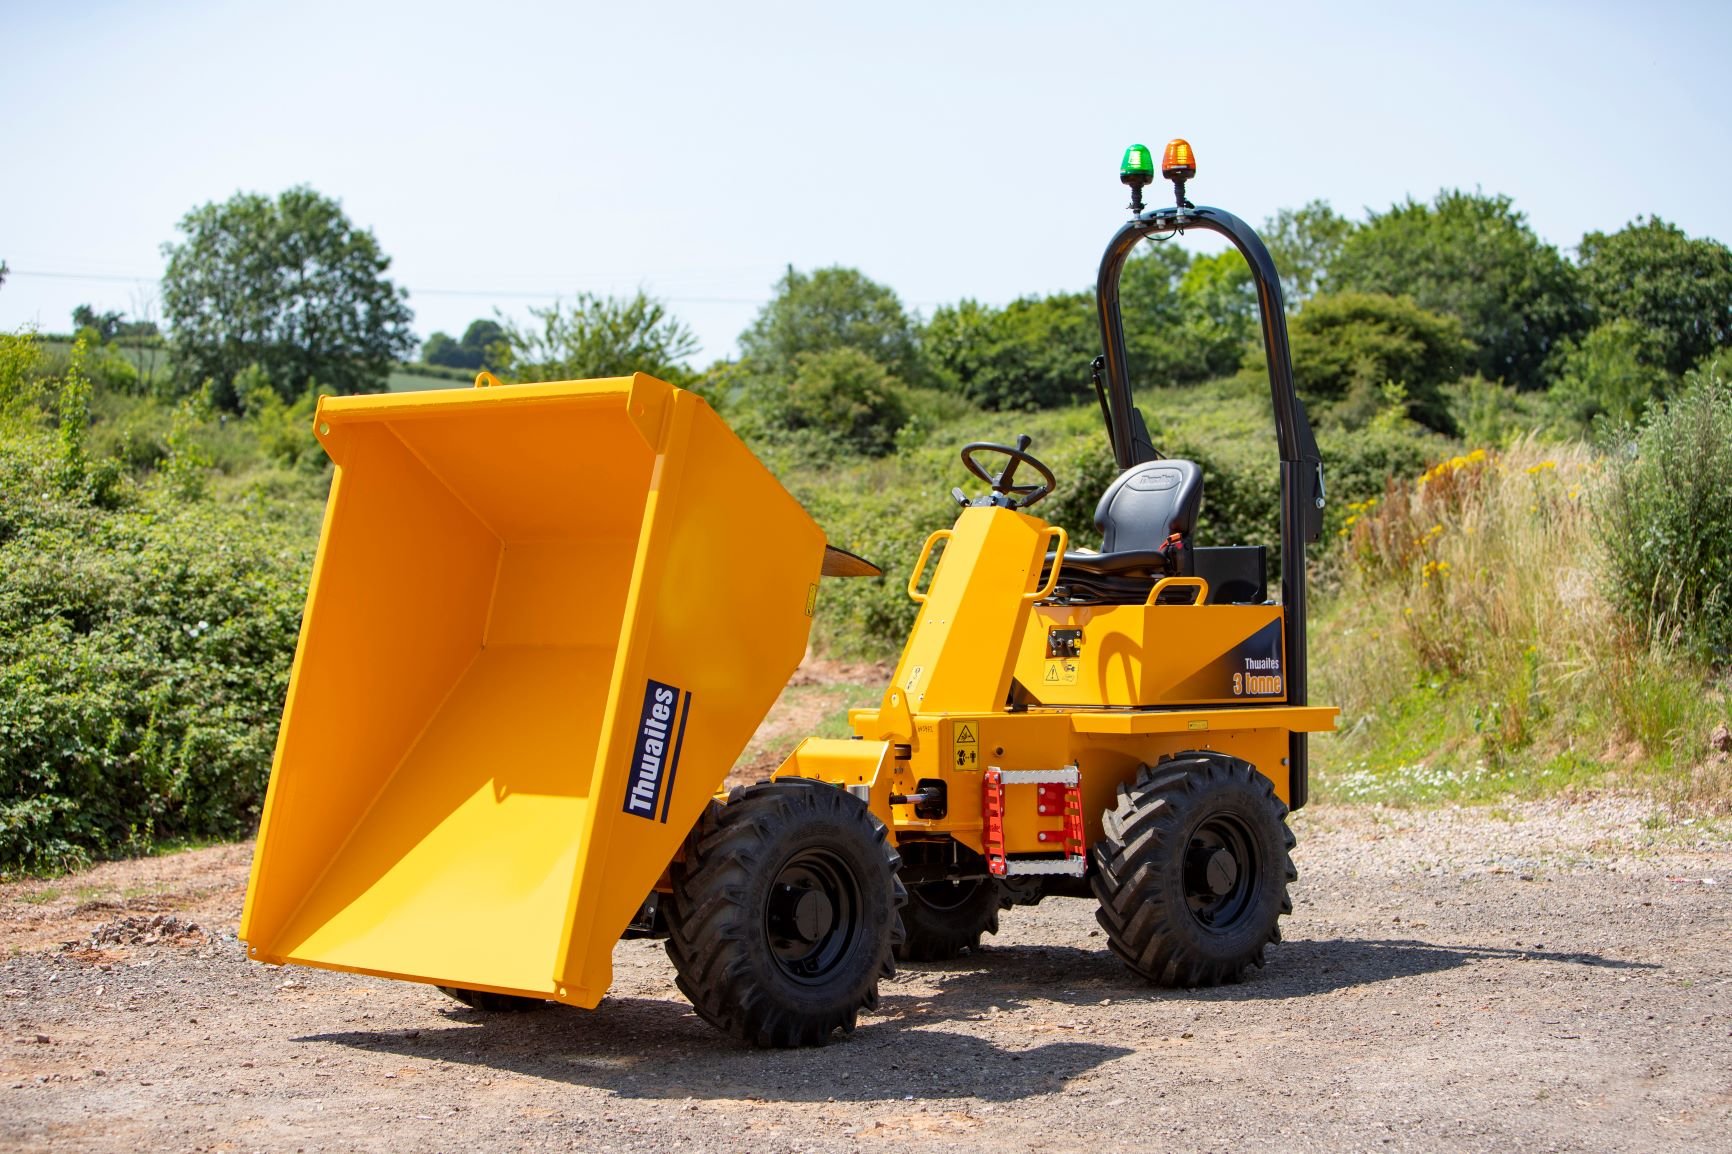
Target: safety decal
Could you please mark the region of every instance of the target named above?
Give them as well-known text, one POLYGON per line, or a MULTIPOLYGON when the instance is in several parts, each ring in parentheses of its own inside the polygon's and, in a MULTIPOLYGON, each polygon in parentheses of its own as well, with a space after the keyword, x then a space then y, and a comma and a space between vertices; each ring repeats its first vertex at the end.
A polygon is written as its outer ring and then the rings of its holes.
POLYGON ((952 744, 953 755, 952 763, 958 770, 978 770, 979 764, 978 723, 966 722, 957 722, 953 731, 952 744))
POLYGON ((1071 659, 1048 659, 1045 664, 1044 682, 1049 685, 1075 685, 1078 681, 1078 662, 1071 659))
POLYGON ((691 693, 653 679, 647 681, 623 810, 627 813, 666 824, 691 700, 691 693))

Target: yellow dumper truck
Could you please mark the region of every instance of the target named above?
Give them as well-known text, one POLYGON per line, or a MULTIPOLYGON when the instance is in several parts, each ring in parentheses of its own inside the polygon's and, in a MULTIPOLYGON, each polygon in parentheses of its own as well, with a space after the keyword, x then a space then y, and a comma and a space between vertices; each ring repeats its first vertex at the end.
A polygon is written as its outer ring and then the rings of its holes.
POLYGON ((1173 208, 1142 209, 1154 161, 1139 144, 1124 157, 1134 215, 1112 238, 1099 269, 1095 387, 1120 471, 1096 509, 1104 549, 1081 552, 1034 511, 1056 480, 1024 439, 964 446, 961 461, 980 487, 955 491, 957 521, 929 539, 907 583, 920 613, 878 707, 851 712, 852 739, 806 739, 768 781, 719 796, 718 788, 804 654, 822 577, 877 575, 871 564, 826 544, 825 534, 700 397, 647 376, 502 387, 484 373, 474 389, 321 399, 314 430, 335 468, 240 930, 252 957, 427 982, 480 1009, 511 1010, 556 1001, 593 1009, 610 987, 612 946, 624 936, 663 936, 681 988, 702 1016, 734 1036, 765 1047, 820 1043, 870 1009, 895 961, 953 957, 996 928, 1000 910, 1053 895, 1094 899, 1111 948, 1148 981, 1188 987, 1236 979, 1276 939, 1294 875, 1285 815, 1306 801, 1308 733, 1332 728, 1335 710, 1307 704, 1304 546, 1321 535, 1322 465, 1292 382, 1280 287, 1265 245, 1236 216, 1184 200, 1190 148, 1174 141, 1162 163, 1177 192, 1173 208), (1207 547, 1193 543, 1205 479, 1196 464, 1160 457, 1132 403, 1117 285, 1125 260, 1140 241, 1191 230, 1222 234, 1247 258, 1258 293, 1277 436, 1281 514, 1278 590, 1269 588, 1268 543, 1207 547))

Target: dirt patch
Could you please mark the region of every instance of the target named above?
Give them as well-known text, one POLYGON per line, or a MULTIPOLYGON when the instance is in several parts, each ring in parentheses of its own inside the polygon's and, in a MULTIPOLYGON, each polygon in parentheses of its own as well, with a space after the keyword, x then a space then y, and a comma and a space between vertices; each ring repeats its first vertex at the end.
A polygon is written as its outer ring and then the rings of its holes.
POLYGON ((123 918, 172 912, 197 922, 212 923, 230 915, 243 896, 251 859, 251 843, 237 843, 154 857, 105 863, 76 875, 52 879, 35 879, 0 885, 0 957, 85 939, 99 926, 123 918))
POLYGON ((889 665, 838 662, 809 658, 798 668, 724 783, 729 787, 766 780, 806 736, 844 736, 847 709, 876 704, 893 671, 889 665))
MULTIPOLYGON (((175 917, 19 901, 19 886, 0 887, 0 911, 57 909, 54 943, 0 963, 0 1148, 69 1151, 566 1149, 632 1151, 739 1149, 778 1151, 1228 1149, 1694 1150, 1724 1148, 1732 1113, 1732 842, 1716 824, 1657 826, 1643 803, 1606 797, 1582 805, 1530 804, 1491 809, 1310 808, 1295 817, 1301 875, 1284 941, 1245 983, 1213 990, 1157 991, 1134 980, 1103 947, 1089 902, 1060 899, 1006 913, 1001 933, 972 958, 902 969, 855 1034, 816 1051, 758 1052, 739 1048, 691 1014, 658 943, 621 943, 613 991, 600 1008, 486 1016, 419 985, 249 963, 233 935, 246 873, 245 845, 151 859, 152 900, 180 908, 175 917)), ((57 884, 113 886, 113 866, 57 884)))

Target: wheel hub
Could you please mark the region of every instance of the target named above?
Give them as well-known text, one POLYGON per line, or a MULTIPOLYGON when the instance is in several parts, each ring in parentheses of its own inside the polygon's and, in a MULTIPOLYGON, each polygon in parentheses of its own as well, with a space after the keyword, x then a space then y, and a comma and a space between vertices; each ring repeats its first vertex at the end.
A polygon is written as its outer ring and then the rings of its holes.
POLYGON ((1253 905, 1252 896, 1257 869, 1257 860, 1251 837, 1241 822, 1225 815, 1217 815, 1204 821, 1192 834, 1183 859, 1184 888, 1191 913, 1201 924, 1215 930, 1228 930, 1253 905))
POLYGON ((815 890, 806 890, 795 899, 792 920, 792 927, 801 940, 809 943, 819 941, 834 925, 834 909, 832 903, 822 892, 815 890))
POLYGON ((1192 876, 1194 890, 1221 898, 1231 892, 1238 878, 1239 866, 1232 853, 1222 846, 1201 846, 1190 849, 1188 866, 1192 876))
POLYGON ((810 850, 800 853, 783 866, 768 895, 765 924, 772 953, 784 972, 800 981, 820 981, 848 955, 857 936, 855 924, 859 910, 858 885, 838 857, 824 850, 810 850))

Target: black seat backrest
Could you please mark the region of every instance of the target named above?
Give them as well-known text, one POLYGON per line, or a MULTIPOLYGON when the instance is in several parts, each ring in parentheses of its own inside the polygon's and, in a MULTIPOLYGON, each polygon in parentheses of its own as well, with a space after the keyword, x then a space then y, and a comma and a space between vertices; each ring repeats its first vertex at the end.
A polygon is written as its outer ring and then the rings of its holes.
POLYGON ((1096 508, 1095 523, 1103 532, 1102 553, 1160 548, 1174 532, 1182 535, 1188 545, 1202 501, 1202 471, 1197 464, 1185 460, 1165 459, 1136 465, 1122 473, 1108 488, 1096 508))

